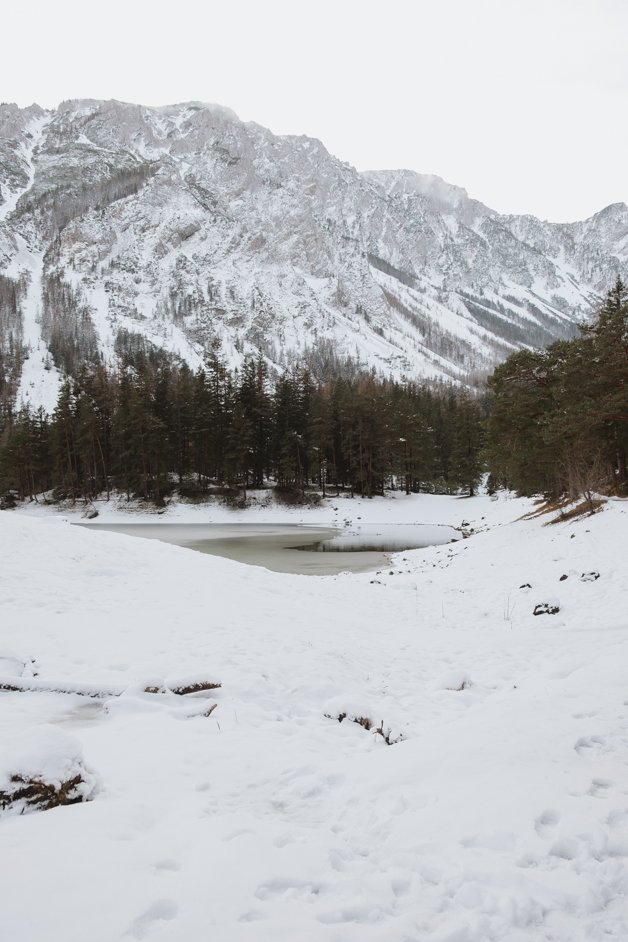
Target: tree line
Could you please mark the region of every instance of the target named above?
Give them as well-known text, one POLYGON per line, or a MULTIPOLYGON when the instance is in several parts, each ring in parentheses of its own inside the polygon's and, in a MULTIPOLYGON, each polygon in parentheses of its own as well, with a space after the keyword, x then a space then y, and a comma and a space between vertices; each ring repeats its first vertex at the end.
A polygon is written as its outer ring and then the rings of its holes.
POLYGON ((580 325, 580 335, 575 339, 553 343, 544 351, 523 350, 514 354, 496 369, 489 381, 492 399, 487 427, 487 458, 495 483, 510 486, 525 495, 540 493, 553 498, 563 495, 591 497, 594 491, 624 493, 628 492, 628 290, 619 277, 590 325, 580 325))
MULTIPOLYGON (((12 332, 1 351, 5 386, 0 386, 0 492, 13 491, 22 499, 51 491, 57 499, 93 499, 114 490, 159 503, 176 487, 183 495, 202 496, 221 486, 235 494, 272 483, 291 492, 342 490, 371 497, 389 488, 403 488, 406 492, 473 493, 486 467, 492 487, 507 486, 522 494, 590 496, 596 491, 628 493, 628 290, 619 278, 591 324, 581 326, 577 338, 555 342, 544 351, 522 350, 507 358, 488 380, 489 398, 473 397, 449 387, 398 383, 356 370, 315 381, 308 367, 296 365, 272 380, 264 356, 246 360, 241 370, 230 371, 215 355, 197 372, 123 331, 115 344, 121 367, 109 371, 95 355, 91 364, 76 354, 63 365, 73 373, 64 381, 54 413, 13 411, 14 375, 21 358, 17 294, 12 283, 0 282, 12 332)), ((47 286, 51 341, 65 335, 62 316, 72 301, 53 279, 47 286)))
POLYGON ((368 374, 316 382, 306 367, 295 367, 272 382, 264 357, 246 360, 241 370, 231 371, 216 357, 196 373, 158 351, 129 346, 119 369, 110 372, 101 364, 86 365, 64 381, 52 416, 23 410, 9 419, 0 438, 0 489, 28 498, 49 491, 58 499, 93 499, 115 490, 129 497, 160 502, 176 487, 184 496, 202 496, 221 486, 236 494, 271 483, 290 492, 303 493, 309 488, 372 496, 389 487, 402 488, 408 493, 426 490, 437 492, 474 491, 480 478, 484 412, 482 401, 449 388, 435 389, 416 384, 404 385, 368 374))

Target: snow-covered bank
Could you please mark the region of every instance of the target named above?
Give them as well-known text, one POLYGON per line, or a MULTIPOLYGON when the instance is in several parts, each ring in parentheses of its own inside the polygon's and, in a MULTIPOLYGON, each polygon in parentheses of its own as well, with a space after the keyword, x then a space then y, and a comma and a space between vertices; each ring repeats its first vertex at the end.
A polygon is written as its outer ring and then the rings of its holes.
MULTIPOLYGON (((162 544, 70 528, 59 518, 32 520, 19 513, 0 513, 1 671, 36 674, 38 679, 127 689, 108 701, 48 692, 0 694, 1 771, 9 770, 15 735, 49 723, 69 734, 97 782, 92 801, 0 820, 3 849, 1 918, 7 937, 20 942, 108 942, 126 938, 176 940, 209 936, 230 942, 358 942, 467 942, 628 938, 628 691, 628 623, 623 555, 628 529, 628 504, 615 500, 593 518, 547 527, 542 520, 516 520, 530 505, 516 500, 421 498, 364 502, 351 523, 409 519, 488 528, 467 541, 400 554, 389 573, 321 578, 279 575, 162 544), (194 697, 144 693, 146 687, 187 675, 220 680, 222 687, 194 697), (404 741, 388 747, 382 737, 349 720, 363 715, 404 741), (534 605, 558 598, 560 612, 534 617, 534 605)), ((344 503, 311 512, 327 525, 337 505, 341 524, 347 517, 344 503)))
POLYGON ((361 498, 342 493, 311 504, 293 505, 276 498, 273 489, 247 491, 247 505, 242 508, 218 498, 196 503, 174 499, 163 508, 137 501, 127 502, 123 497, 97 500, 88 505, 83 502, 58 504, 31 501, 18 505, 18 513, 29 516, 66 518, 75 522, 83 519, 88 512, 98 511, 97 523, 286 523, 328 527, 392 524, 424 523, 438 525, 483 527, 489 506, 491 523, 506 521, 530 508, 529 502, 512 504, 514 499, 505 494, 492 500, 486 496, 470 501, 466 497, 419 494, 406 495, 400 491, 387 491, 385 497, 361 498))

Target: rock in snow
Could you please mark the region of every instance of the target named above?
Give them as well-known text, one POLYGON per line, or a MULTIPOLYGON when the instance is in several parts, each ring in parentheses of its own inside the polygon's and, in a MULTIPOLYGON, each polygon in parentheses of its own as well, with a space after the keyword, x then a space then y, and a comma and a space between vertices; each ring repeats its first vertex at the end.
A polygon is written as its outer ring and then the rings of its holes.
POLYGON ((3 736, 0 742, 0 812, 23 814, 28 811, 45 810, 86 801, 93 797, 95 789, 95 777, 85 767, 80 743, 72 737, 53 726, 42 725, 26 732, 21 731, 10 737, 3 736))
POLYGON ((535 616, 546 614, 557 614, 560 610, 560 606, 557 599, 553 599, 546 602, 539 603, 535 605, 533 612, 535 616))

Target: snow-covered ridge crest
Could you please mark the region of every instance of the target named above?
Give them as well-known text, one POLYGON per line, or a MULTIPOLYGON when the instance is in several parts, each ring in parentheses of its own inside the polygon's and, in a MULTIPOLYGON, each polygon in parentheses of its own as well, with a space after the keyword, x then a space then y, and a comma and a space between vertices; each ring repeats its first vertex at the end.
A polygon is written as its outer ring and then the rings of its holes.
MULTIPOLYGON (((461 204, 470 202, 468 192, 463 188, 449 183, 438 175, 417 173, 410 170, 383 170, 379 171, 364 171, 362 175, 376 185, 381 185, 389 196, 404 194, 409 195, 414 194, 426 197, 435 204, 452 209, 461 204)), ((487 207, 481 206, 486 212, 490 212, 487 207)))
MULTIPOLYGON (((427 377, 462 380, 471 372, 482 372, 522 345, 538 346, 575 331, 575 324, 588 316, 628 259, 628 207, 619 203, 580 223, 549 224, 529 216, 500 215, 440 178, 404 170, 361 173, 332 156, 319 141, 303 137, 280 137, 218 105, 190 102, 160 107, 88 99, 64 101, 55 111, 0 105, 0 274, 14 278, 22 272, 25 251, 43 259, 42 286, 53 276, 71 284, 106 362, 116 362, 121 336, 138 335, 198 366, 209 351, 219 350, 232 367, 259 350, 280 371, 296 359, 309 358, 315 372, 328 368, 330 359, 351 357, 399 379, 427 377)), ((42 397, 31 381, 31 404, 42 397)))

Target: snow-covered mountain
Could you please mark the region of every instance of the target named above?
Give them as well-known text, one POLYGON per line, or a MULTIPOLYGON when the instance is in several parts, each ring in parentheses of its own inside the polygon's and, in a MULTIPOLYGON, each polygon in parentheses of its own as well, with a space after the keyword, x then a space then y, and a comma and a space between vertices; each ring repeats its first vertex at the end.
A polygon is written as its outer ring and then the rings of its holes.
POLYGON ((47 406, 54 397, 61 367, 103 356, 109 363, 140 336, 198 366, 210 351, 218 351, 231 365, 259 349, 279 369, 306 355, 319 374, 347 356, 396 377, 460 378, 486 369, 524 343, 536 347, 573 332, 575 323, 587 317, 617 274, 628 268, 628 206, 615 203, 584 222, 552 225, 530 216, 502 216, 439 178, 406 171, 360 172, 333 157, 319 141, 304 137, 280 137, 220 106, 193 103, 153 108, 111 101, 71 100, 52 110, 0 105, 0 286, 6 309, 0 318, 0 348, 25 348, 15 379, 17 399, 47 406), (16 289, 12 313, 5 299, 16 289))

